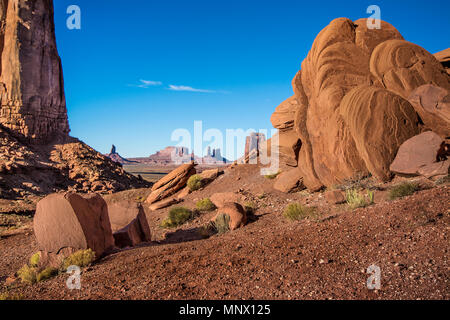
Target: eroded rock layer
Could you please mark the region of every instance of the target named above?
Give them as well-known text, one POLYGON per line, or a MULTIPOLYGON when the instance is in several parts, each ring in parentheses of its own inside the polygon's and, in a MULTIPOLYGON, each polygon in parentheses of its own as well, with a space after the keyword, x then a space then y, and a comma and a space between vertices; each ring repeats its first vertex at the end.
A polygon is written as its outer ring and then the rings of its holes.
POLYGON ((381 29, 367 29, 367 18, 354 21, 344 18, 334 20, 319 33, 293 81, 294 97, 289 98, 276 109, 271 119, 274 126, 280 130, 280 135, 293 132, 300 141, 294 149, 288 148, 280 141, 281 161, 296 159, 301 181, 308 189, 317 190, 324 186, 330 186, 370 174, 381 180, 388 180, 392 175, 389 167, 402 143, 425 130, 435 130, 443 136, 447 136, 450 125, 446 112, 446 94, 450 88, 450 78, 442 63, 424 49, 403 39, 400 33, 390 24, 382 22, 381 29), (432 86, 433 90, 415 89, 425 85, 432 86), (421 101, 422 96, 430 99, 421 101), (437 105, 430 106, 437 100, 437 105))
POLYGON ((0 5, 1 28, 0 33, 0 51, 1 57, 0 80, 0 96, 1 102, 0 123, 11 130, 15 134, 25 137, 36 142, 45 142, 57 135, 67 135, 70 131, 67 117, 61 61, 56 46, 53 15, 53 0, 1 0, 0 5))

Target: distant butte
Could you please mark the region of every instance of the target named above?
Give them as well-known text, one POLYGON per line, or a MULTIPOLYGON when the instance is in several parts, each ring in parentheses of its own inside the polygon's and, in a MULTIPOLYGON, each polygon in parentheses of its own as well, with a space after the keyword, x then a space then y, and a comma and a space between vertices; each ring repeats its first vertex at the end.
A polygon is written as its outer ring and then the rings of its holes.
POLYGON ((207 155, 204 157, 199 157, 194 154, 189 152, 189 148, 182 147, 169 146, 153 154, 148 157, 130 158, 129 157, 128 161, 136 162, 149 165, 162 166, 166 166, 177 165, 194 161, 200 165, 224 165, 230 163, 226 158, 222 157, 220 148, 214 149, 212 150, 209 146, 207 150, 207 155))

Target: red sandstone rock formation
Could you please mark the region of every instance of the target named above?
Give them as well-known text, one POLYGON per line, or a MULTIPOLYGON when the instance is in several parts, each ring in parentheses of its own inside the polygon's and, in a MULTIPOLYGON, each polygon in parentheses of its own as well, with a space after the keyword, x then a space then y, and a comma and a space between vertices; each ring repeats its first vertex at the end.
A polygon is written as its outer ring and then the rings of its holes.
POLYGON ((1 20, 0 39, 1 66, 0 73, 0 94, 1 104, 0 123, 16 134, 38 142, 46 142, 58 135, 66 136, 69 132, 69 128, 66 109, 61 61, 57 51, 54 28, 53 13, 53 2, 49 0, 28 1, 24 0, 1 0, 0 5, 0 16, 1 20))
POLYGON ((100 257, 114 247, 114 239, 112 234, 110 221, 108 215, 107 205, 103 198, 97 194, 91 194, 84 196, 73 193, 67 193, 63 194, 53 194, 46 197, 38 203, 34 220, 34 231, 40 250, 56 254, 62 249, 67 248, 77 250, 90 248, 95 252, 97 257, 100 257))
POLYGON ((61 63, 56 46, 53 16, 53 0, 0 0, 0 197, 8 199, 18 199, 35 195, 43 195, 60 190, 65 190, 109 192, 122 190, 132 187, 145 187, 151 185, 127 173, 118 165, 80 141, 68 136, 69 130, 67 116, 61 63))
MULTIPOLYGON (((280 130, 280 137, 287 132, 292 136, 288 145, 280 140, 280 154, 288 156, 288 161, 292 161, 294 154, 297 161, 300 179, 307 188, 316 190, 323 186, 331 186, 356 177, 371 174, 381 180, 389 180, 392 175, 389 167, 402 143, 425 129, 422 122, 430 129, 444 133, 450 126, 449 122, 442 114, 441 110, 431 110, 410 96, 421 85, 432 84, 440 93, 430 100, 443 101, 441 93, 450 90, 450 78, 443 66, 436 58, 422 48, 404 40, 398 31, 388 23, 382 21, 382 29, 368 30, 365 18, 354 22, 348 19, 340 18, 332 21, 316 38, 310 51, 292 82, 295 95, 284 102, 277 108, 271 119, 274 126, 280 130), (300 139, 299 149, 290 148, 291 144, 296 138, 300 139)), ((422 96, 426 94, 421 91, 415 94, 422 96)))

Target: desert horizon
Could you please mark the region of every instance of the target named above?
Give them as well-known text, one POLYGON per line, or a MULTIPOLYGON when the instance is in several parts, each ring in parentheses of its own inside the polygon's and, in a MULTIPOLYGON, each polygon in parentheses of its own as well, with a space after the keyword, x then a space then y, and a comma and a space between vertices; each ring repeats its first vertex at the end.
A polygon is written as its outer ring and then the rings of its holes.
POLYGON ((404 4, 394 1, 305 3, 288 1, 256 1, 141 2, 133 6, 113 1, 0 0, 0 305, 12 300, 146 300, 175 318, 281 317, 283 311, 299 309, 305 300, 448 300, 450 296, 448 267, 450 207, 450 50, 446 35, 450 22, 446 16, 447 2, 410 1, 406 16, 404 4))

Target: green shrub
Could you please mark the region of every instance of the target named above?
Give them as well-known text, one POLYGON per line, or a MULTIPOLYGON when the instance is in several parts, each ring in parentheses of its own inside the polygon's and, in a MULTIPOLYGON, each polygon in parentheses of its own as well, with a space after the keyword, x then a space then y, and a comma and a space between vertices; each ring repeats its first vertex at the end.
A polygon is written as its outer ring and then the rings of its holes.
POLYGON ((202 186, 203 185, 201 176, 197 174, 195 174, 190 177, 187 182, 187 185, 190 190, 193 191, 199 190, 202 186))
POLYGON ((22 300, 22 296, 19 294, 12 294, 5 292, 0 294, 0 301, 7 301, 18 300, 22 300))
POLYGON ((222 234, 228 232, 230 229, 229 224, 230 220, 230 216, 227 214, 219 213, 216 218, 214 222, 215 228, 219 234, 222 234))
POLYGON ((393 187, 389 192, 389 199, 392 200, 406 196, 411 195, 420 189, 417 183, 405 182, 402 183, 393 187))
POLYGON ((196 204, 196 208, 200 211, 213 211, 217 208, 216 207, 212 201, 208 198, 204 198, 206 199, 199 200, 196 204))
POLYGON ((366 207, 368 204, 364 195, 360 193, 357 189, 350 189, 346 191, 346 201, 350 208, 354 209, 364 207, 366 207))
POLYGON ((367 195, 369 202, 368 204, 370 205, 374 203, 374 192, 370 190, 368 190, 367 193, 367 195))
POLYGON ((167 218, 162 222, 161 226, 165 228, 169 228, 176 227, 183 224, 187 221, 191 219, 193 216, 193 212, 190 210, 184 207, 175 207, 170 210, 167 218))
POLYGON ((307 207, 302 205, 298 203, 290 203, 285 209, 283 214, 285 218, 292 221, 301 220, 308 218, 313 217, 317 215, 317 211, 315 207, 307 207))
POLYGON ((20 278, 22 282, 24 282, 32 284, 36 282, 37 280, 37 272, 36 268, 28 266, 29 265, 24 265, 17 273, 18 277, 20 278))
POLYGON ((267 179, 270 179, 271 180, 276 178, 281 172, 279 170, 278 172, 271 174, 270 174, 263 176, 267 179))
POLYGON ((63 260, 61 268, 65 271, 69 266, 74 265, 81 267, 79 268, 85 267, 91 264, 95 259, 95 252, 90 249, 86 249, 88 250, 80 250, 74 253, 68 257, 63 260))
POLYGON ((29 261, 30 266, 34 267, 38 267, 40 260, 40 255, 38 251, 37 253, 33 254, 30 259, 30 263, 29 261))
POLYGON ((39 282, 47 280, 57 275, 58 275, 58 269, 51 267, 47 267, 49 268, 46 268, 39 273, 38 274, 36 278, 36 281, 39 282))

